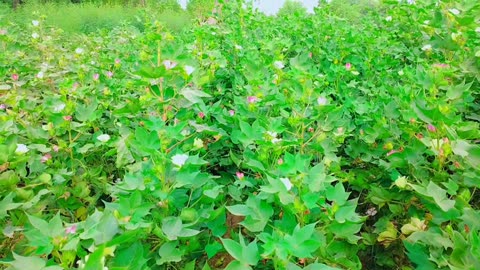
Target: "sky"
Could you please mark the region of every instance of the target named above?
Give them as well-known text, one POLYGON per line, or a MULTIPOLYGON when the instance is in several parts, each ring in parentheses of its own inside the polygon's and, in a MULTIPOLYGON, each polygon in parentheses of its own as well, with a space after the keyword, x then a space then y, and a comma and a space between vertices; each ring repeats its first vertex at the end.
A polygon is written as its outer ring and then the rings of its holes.
MULTIPOLYGON (((281 8, 286 0, 253 0, 254 2, 254 6, 258 8, 261 11, 269 15, 274 14, 281 8)), ((319 0, 298 0, 298 1, 303 3, 303 4, 309 11, 313 11, 313 7, 317 5, 318 1, 319 0)), ((179 0, 180 5, 185 8, 186 4, 188 0, 179 0)))

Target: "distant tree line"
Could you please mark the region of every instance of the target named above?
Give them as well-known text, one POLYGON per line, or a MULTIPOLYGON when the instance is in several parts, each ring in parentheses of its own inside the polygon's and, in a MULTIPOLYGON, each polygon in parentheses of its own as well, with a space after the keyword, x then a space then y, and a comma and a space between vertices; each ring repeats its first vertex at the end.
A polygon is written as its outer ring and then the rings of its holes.
MULTIPOLYGON (((23 4, 30 1, 34 1, 38 3, 44 4, 51 3, 72 3, 76 4, 85 3, 112 4, 127 6, 140 6, 153 5, 160 6, 163 8, 173 10, 180 10, 181 6, 177 0, 0 0, 0 2, 6 3, 10 5, 14 9, 18 8, 23 4)), ((208 10, 212 11, 217 4, 218 6, 218 0, 189 0, 187 3, 187 10, 194 13, 208 10)))

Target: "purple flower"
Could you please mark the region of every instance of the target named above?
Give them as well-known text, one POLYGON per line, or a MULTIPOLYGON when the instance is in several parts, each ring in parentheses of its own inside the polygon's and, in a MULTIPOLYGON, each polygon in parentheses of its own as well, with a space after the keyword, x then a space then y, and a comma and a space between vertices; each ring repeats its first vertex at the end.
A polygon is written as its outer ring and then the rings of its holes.
POLYGON ((247 98, 247 102, 250 103, 254 103, 258 101, 258 98, 255 96, 248 96, 247 98))
POLYGON ((436 127, 431 124, 428 124, 427 127, 428 131, 432 132, 436 132, 436 127))
POLYGON ((66 234, 75 234, 77 229, 77 225, 72 225, 72 226, 65 229, 66 234))
POLYGON ((114 74, 112 71, 108 71, 107 73, 107 77, 110 78, 112 78, 114 74))

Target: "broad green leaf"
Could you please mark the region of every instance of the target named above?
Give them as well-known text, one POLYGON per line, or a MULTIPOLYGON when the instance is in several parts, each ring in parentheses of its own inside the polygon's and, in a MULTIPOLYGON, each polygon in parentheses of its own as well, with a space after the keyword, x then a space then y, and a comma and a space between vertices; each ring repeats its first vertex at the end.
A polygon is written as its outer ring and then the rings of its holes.
POLYGON ((148 260, 144 255, 144 246, 140 242, 136 242, 124 249, 118 250, 115 253, 115 255, 109 265, 109 269, 114 270, 128 269, 131 270, 141 270, 145 269, 145 265, 148 260))
POLYGON ((167 242, 162 245, 159 250, 158 253, 160 255, 160 259, 157 259, 156 264, 158 265, 162 265, 166 263, 173 262, 178 262, 182 261, 183 251, 177 248, 177 241, 173 241, 171 242, 167 242))
POLYGON ((228 253, 234 258, 239 261, 241 261, 243 258, 243 247, 237 242, 233 240, 229 239, 221 239, 223 245, 228 253))
POLYGON ((95 251, 91 254, 89 254, 88 261, 87 259, 85 265, 84 269, 101 270, 105 269, 104 268, 104 264, 102 260, 104 257, 104 253, 105 247, 104 245, 100 245, 95 247, 95 251))
POLYGON ((445 212, 451 209, 455 206, 455 201, 451 200, 446 197, 446 191, 434 183, 430 182, 427 187, 427 195, 433 198, 434 200, 440 207, 445 212))
POLYGON ((3 219, 6 215, 7 217, 7 211, 15 209, 21 206, 23 204, 19 203, 13 203, 13 198, 15 197, 14 193, 8 193, 8 195, 3 198, 1 202, 0 200, 0 219, 3 219))

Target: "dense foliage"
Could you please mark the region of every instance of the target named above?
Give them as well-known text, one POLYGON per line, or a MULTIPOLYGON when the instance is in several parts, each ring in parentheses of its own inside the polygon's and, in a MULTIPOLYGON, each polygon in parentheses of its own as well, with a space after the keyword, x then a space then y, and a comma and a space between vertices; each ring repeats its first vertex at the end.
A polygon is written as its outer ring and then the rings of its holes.
POLYGON ((480 4, 475 1, 392 1, 349 10, 337 5, 323 5, 311 15, 300 12, 283 12, 279 17, 269 17, 241 7, 241 1, 225 5, 222 13, 184 32, 172 33, 154 18, 145 23, 143 32, 129 25, 85 35, 70 36, 46 25, 42 16, 20 24, 0 22, 0 116, 0 264, 11 269, 357 269, 480 269, 480 145, 480 70, 480 4))

